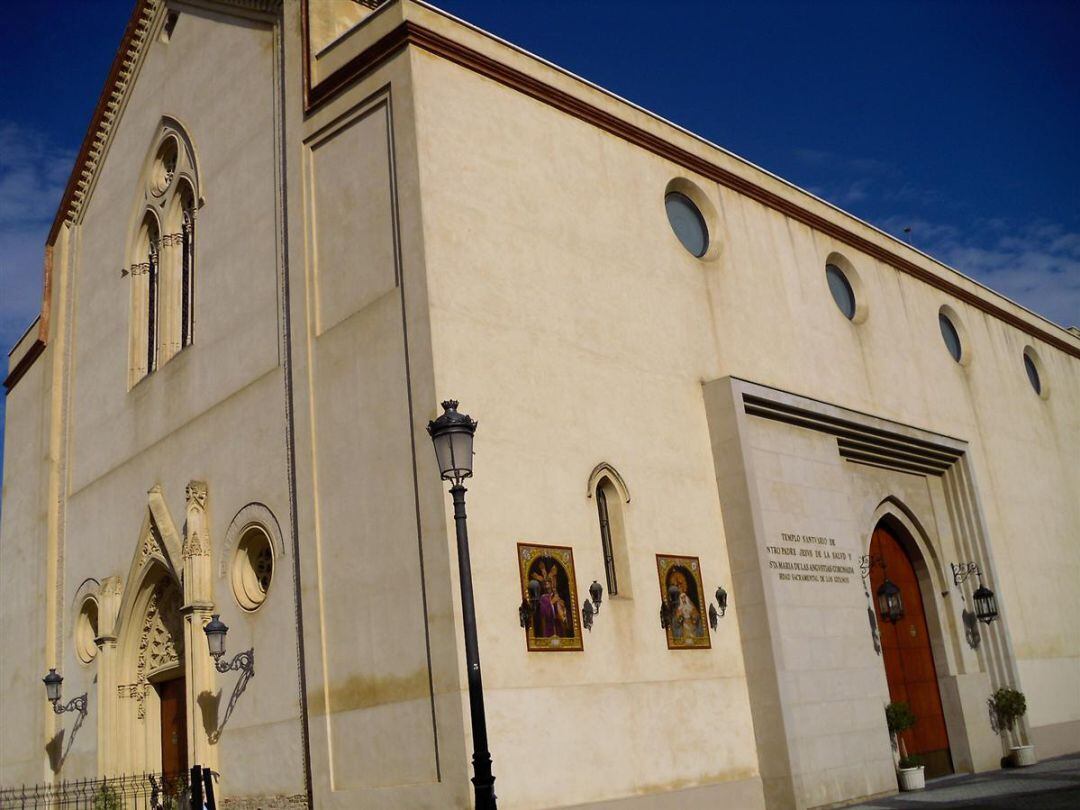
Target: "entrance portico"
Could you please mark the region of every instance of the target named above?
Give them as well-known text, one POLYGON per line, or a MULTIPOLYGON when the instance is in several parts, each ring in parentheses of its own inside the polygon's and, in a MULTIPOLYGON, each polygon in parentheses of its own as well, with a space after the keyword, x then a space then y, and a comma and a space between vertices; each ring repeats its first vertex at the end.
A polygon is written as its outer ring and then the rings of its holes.
POLYGON ((951 581, 949 561, 975 561, 994 581, 994 563, 965 442, 734 378, 706 383, 704 390, 721 508, 732 569, 733 594, 746 664, 757 747, 767 806, 809 808, 842 800, 843 796, 884 794, 896 790, 895 761, 883 709, 890 699, 908 700, 922 723, 910 742, 936 772, 976 772, 999 767, 1002 748, 987 720, 986 699, 996 686, 1018 683, 1005 613, 992 626, 973 629, 966 620, 971 595, 951 581), (901 584, 909 618, 895 627, 881 626, 874 597, 881 571, 863 580, 860 560, 886 553, 890 578, 901 584))
POLYGON ((151 488, 139 540, 125 581, 115 576, 104 579, 97 595, 101 627, 109 628, 96 639, 100 655, 97 704, 102 708, 99 726, 99 774, 105 776, 129 773, 183 773, 191 763, 214 768, 217 754, 208 732, 217 729, 216 701, 212 699, 216 693, 215 674, 201 629, 210 616, 210 539, 205 527, 206 485, 193 481, 186 489, 187 513, 181 538, 158 487, 151 488))

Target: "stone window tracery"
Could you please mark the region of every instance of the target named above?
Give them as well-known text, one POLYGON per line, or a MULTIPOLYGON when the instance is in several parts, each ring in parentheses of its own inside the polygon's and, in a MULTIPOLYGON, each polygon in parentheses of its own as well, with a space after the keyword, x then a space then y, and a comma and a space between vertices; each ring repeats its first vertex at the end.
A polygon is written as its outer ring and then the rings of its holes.
POLYGON ((129 264, 123 272, 131 278, 131 364, 129 384, 135 383, 158 368, 194 341, 196 260, 196 215, 201 202, 194 150, 189 139, 177 122, 166 118, 157 136, 141 181, 137 205, 139 227, 129 251, 129 264))

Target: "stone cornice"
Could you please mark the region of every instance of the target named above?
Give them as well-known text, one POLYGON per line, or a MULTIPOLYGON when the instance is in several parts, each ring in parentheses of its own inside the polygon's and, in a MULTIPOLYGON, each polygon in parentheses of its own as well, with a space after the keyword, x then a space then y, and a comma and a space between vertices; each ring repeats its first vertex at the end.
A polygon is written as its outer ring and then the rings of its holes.
MULTIPOLYGON (((741 172, 736 172, 685 147, 673 126, 670 138, 631 122, 626 116, 611 111, 611 105, 599 106, 542 78, 544 64, 537 60, 540 70, 527 72, 411 19, 407 18, 314 85, 305 59, 305 114, 309 114, 410 46, 422 49, 555 108, 734 191, 915 278, 1071 356, 1080 358, 1080 347, 1063 328, 1057 334, 1056 325, 1031 312, 1050 329, 1028 319, 1001 302, 1008 300, 972 280, 985 294, 932 269, 934 264, 963 279, 962 275, 927 256, 925 262, 910 259, 905 253, 918 253, 897 242, 898 250, 860 232, 868 228, 849 214, 834 208, 839 216, 829 217, 787 194, 779 193, 741 172)), ((305 53, 311 53, 305 30, 305 53)), ((370 22, 375 16, 365 19, 355 30, 370 22)), ((620 105, 627 103, 610 96, 620 105)), ((308 0, 301 0, 306 10, 308 0)))

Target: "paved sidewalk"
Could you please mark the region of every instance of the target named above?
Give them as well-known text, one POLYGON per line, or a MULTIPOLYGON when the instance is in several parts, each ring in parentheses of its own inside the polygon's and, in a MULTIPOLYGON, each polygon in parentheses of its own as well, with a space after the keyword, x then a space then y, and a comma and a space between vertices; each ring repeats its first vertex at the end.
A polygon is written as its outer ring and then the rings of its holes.
POLYGON ((847 808, 847 810, 928 810, 968 808, 982 810, 1077 810, 1080 806, 1080 754, 1073 754, 1041 762, 1032 767, 1006 769, 974 775, 949 776, 929 781, 925 790, 903 793, 847 808))

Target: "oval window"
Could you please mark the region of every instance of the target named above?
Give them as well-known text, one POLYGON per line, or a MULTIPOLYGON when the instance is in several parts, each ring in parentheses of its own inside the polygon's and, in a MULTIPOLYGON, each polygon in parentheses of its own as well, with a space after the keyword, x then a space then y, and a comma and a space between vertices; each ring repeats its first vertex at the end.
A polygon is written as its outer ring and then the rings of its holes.
POLYGON ((852 287, 843 271, 837 266, 833 264, 826 264, 826 273, 829 289, 836 304, 841 311, 849 320, 853 319, 856 311, 856 301, 852 287))
POLYGON ((242 534, 234 558, 232 574, 232 583, 235 597, 240 606, 249 611, 255 610, 263 604, 271 584, 274 570, 274 553, 268 536, 261 526, 256 525, 249 528, 242 534))
POLYGON ((97 649, 95 640, 98 635, 98 604, 93 598, 88 598, 83 601, 76 619, 74 639, 76 655, 84 663, 89 663, 96 657, 97 649))
POLYGON ((942 337, 949 352, 955 361, 959 362, 962 354, 962 346, 958 332, 951 320, 943 313, 939 313, 939 325, 942 337))
POLYGON ((697 206, 685 195, 679 192, 668 192, 665 197, 665 203, 668 220, 675 234, 684 247, 693 255, 700 258, 705 254, 709 246, 709 234, 705 219, 697 206))
POLYGON ((1036 394, 1042 396, 1042 385, 1039 372, 1035 362, 1029 352, 1025 351, 1023 358, 1024 365, 1027 376, 1032 387, 1036 394))

